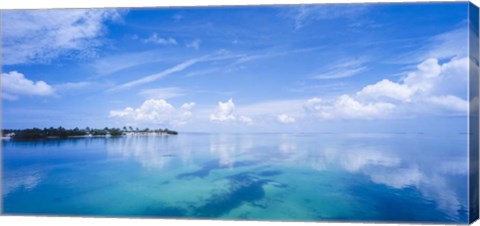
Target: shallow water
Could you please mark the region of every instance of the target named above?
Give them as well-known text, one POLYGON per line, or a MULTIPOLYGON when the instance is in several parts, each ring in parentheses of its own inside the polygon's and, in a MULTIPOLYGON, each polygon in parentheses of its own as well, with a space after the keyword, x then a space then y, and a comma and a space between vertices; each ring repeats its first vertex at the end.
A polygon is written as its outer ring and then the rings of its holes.
POLYGON ((182 134, 176 136, 157 136, 106 138, 84 138, 25 142, 3 141, 3 165, 2 188, 4 214, 39 215, 73 215, 131 217, 246 219, 259 220, 318 221, 441 222, 466 223, 468 218, 467 193, 467 135, 438 136, 398 134, 182 134))

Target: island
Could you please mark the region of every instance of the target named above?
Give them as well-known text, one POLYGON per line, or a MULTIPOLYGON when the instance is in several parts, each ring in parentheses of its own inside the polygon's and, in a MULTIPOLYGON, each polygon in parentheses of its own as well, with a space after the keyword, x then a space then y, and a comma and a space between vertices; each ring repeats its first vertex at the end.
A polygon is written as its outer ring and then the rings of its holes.
POLYGON ((176 135, 179 133, 177 131, 166 129, 156 129, 152 130, 148 128, 142 129, 124 126, 123 128, 112 128, 106 127, 102 129, 96 129, 88 127, 84 129, 80 129, 77 127, 73 129, 68 129, 61 127, 55 128, 54 127, 39 129, 41 128, 17 129, 5 129, 1 130, 2 135, 2 139, 22 140, 47 139, 64 138, 87 137, 112 137, 127 136, 166 135, 176 135))

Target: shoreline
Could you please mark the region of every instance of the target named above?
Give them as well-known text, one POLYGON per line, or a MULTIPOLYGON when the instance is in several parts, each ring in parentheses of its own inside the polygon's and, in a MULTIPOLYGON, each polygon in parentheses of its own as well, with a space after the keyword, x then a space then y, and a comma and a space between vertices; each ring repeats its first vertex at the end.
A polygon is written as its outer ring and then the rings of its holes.
POLYGON ((3 141, 7 140, 16 141, 37 140, 53 140, 60 139, 81 138, 116 138, 123 137, 144 136, 157 136, 161 137, 166 136, 174 136, 178 134, 161 133, 149 132, 141 132, 139 133, 130 133, 118 135, 108 135, 110 134, 104 135, 79 135, 62 137, 60 136, 50 136, 39 138, 31 138, 33 139, 25 138, 18 138, 12 137, 6 136, 8 137, 2 136, 1 139, 3 141))

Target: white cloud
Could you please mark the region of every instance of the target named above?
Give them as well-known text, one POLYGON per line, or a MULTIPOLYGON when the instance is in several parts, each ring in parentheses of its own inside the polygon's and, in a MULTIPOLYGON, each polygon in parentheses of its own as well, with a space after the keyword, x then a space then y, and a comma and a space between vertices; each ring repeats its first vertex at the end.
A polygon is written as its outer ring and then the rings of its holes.
POLYGON ((458 29, 439 34, 425 40, 425 45, 422 46, 415 51, 402 54, 400 54, 392 59, 394 60, 389 63, 399 64, 410 64, 425 60, 426 59, 432 58, 444 60, 454 58, 460 59, 461 58, 468 57, 469 50, 467 45, 464 43, 468 43, 468 36, 469 32, 468 25, 465 23, 458 29))
POLYGON ((254 121, 249 117, 245 116, 239 116, 238 119, 239 121, 245 123, 250 124, 254 121))
MULTIPOLYGON (((188 60, 180 63, 172 67, 162 71, 158 73, 152 74, 142 78, 122 84, 116 86, 105 91, 106 92, 113 92, 125 89, 127 89, 144 84, 153 82, 166 76, 178 72, 180 72, 198 63, 204 62, 224 60, 230 59, 238 57, 229 53, 225 51, 217 51, 217 52, 188 60)), ((121 70, 126 68, 116 68, 121 70)), ((129 59, 126 58, 121 61, 129 59)), ((146 55, 142 57, 146 57, 146 55)))
POLYGON ((469 33, 467 24, 464 24, 461 28, 440 34, 434 37, 430 41, 434 47, 421 56, 424 58, 448 58, 455 57, 460 58, 467 57, 469 51, 467 43, 468 43, 468 35, 469 33))
POLYGON ((339 18, 355 18, 362 14, 366 9, 368 7, 357 5, 353 6, 345 5, 324 5, 320 6, 310 5, 304 5, 294 9, 289 15, 289 16, 293 18, 295 23, 295 29, 297 30, 302 28, 310 23, 314 21, 339 18))
POLYGON ((203 58, 196 58, 181 63, 174 66, 163 71, 162 72, 146 76, 146 77, 129 82, 120 85, 107 90, 105 91, 108 92, 113 92, 125 89, 132 88, 132 87, 152 82, 164 77, 173 73, 182 71, 200 61, 203 58))
POLYGON ((257 125, 272 122, 271 118, 283 123, 302 122, 306 119, 311 119, 311 115, 318 120, 368 120, 413 117, 423 115, 441 115, 445 116, 452 115, 466 114, 468 110, 468 103, 465 99, 467 95, 468 73, 468 58, 454 58, 441 64, 435 59, 428 59, 418 64, 417 69, 408 73, 397 82, 387 79, 365 86, 357 92, 352 94, 345 94, 334 97, 291 100, 280 100, 258 103, 245 106, 235 106, 232 100, 225 102, 220 102, 215 113, 210 115, 210 121, 239 121, 239 115, 247 115, 254 118, 257 125))
POLYGON ((191 110, 195 105, 195 103, 194 102, 190 102, 188 103, 184 103, 181 107, 181 109, 186 110, 191 110))
POLYGON ((319 79, 334 79, 350 77, 355 75, 365 70, 367 68, 363 66, 358 66, 360 67, 346 68, 337 68, 327 72, 315 76, 312 78, 319 79))
MULTIPOLYGON (((169 57, 165 57, 165 51, 160 49, 154 49, 145 51, 128 53, 122 54, 117 54, 113 56, 104 57, 99 59, 92 63, 92 65, 97 73, 101 75, 110 75, 116 73, 120 71, 131 69, 135 70, 137 66, 150 63, 162 63, 167 64, 173 62, 177 62, 185 59, 180 56, 169 55, 169 57)), ((197 60, 206 62, 210 61, 229 60, 234 59, 240 56, 237 54, 232 54, 231 52, 224 50, 220 50, 211 54, 202 56, 197 60)), ((221 68, 217 67, 217 71, 221 68)))
POLYGON ((200 48, 201 40, 197 39, 196 39, 190 43, 185 46, 188 48, 192 48, 196 50, 198 50, 200 48))
POLYGON ((147 38, 142 41, 145 43, 151 43, 161 45, 177 45, 177 41, 174 39, 170 37, 171 38, 163 38, 159 36, 158 35, 157 33, 153 33, 147 38))
MULTIPOLYGON (((468 70, 469 66, 468 59, 468 51, 461 40, 467 41, 468 32, 463 28, 435 36, 431 41, 432 44, 421 50, 426 54, 416 54, 423 60, 417 65, 415 70, 405 74, 405 76, 397 81, 393 81, 389 79, 384 79, 376 83, 367 85, 354 94, 344 95, 337 98, 322 99, 313 97, 304 104, 305 111, 322 119, 367 119, 401 117, 407 117, 424 114, 431 115, 453 115, 466 114, 468 110, 468 70)), ((355 69, 364 67, 362 61, 356 60, 348 61, 332 66, 317 78, 323 79, 338 78, 355 74, 355 69)))
POLYGON ((305 110, 309 112, 313 112, 321 110, 323 101, 321 98, 315 97, 310 99, 309 99, 305 102, 303 106, 305 110))
POLYGON ((460 98, 456 96, 448 95, 444 96, 435 96, 429 97, 426 101, 443 108, 446 110, 448 110, 456 112, 460 112, 465 113, 463 112, 468 112, 469 102, 460 98))
POLYGON ((190 103, 185 103, 180 107, 176 117, 173 121, 172 123, 173 125, 177 125, 179 126, 187 124, 190 120, 192 116, 192 112, 191 111, 195 105, 195 103, 193 102, 188 102, 190 103))
POLYGON ((333 65, 328 67, 325 71, 314 76, 312 77, 315 79, 323 79, 321 80, 330 79, 336 79, 350 77, 355 75, 363 71, 368 68, 363 64, 365 63, 365 59, 345 59, 333 65))
POLYGON ((405 102, 410 102, 413 91, 406 86, 391 81, 387 79, 381 81, 372 85, 366 86, 356 94, 361 97, 365 97, 373 99, 381 99, 386 97, 390 99, 397 100, 405 102))
POLYGON ((459 59, 455 58, 442 64, 436 59, 428 59, 418 64, 417 69, 408 73, 397 82, 387 79, 365 86, 356 93, 340 95, 335 97, 288 100, 280 100, 264 102, 243 106, 236 106, 230 101, 223 103, 217 108, 217 112, 209 117, 214 121, 238 121, 238 115, 247 115, 254 118, 257 124, 269 123, 271 120, 288 122, 290 117, 301 123, 312 116, 319 120, 363 120, 386 119, 412 117, 423 115, 454 115, 465 114, 468 109, 468 103, 463 97, 467 97, 468 67, 468 61, 464 58, 459 59), (280 113, 287 116, 278 117, 280 113), (232 112, 234 108, 236 113, 232 112))
POLYGON ((4 99, 13 100, 18 99, 19 96, 50 96, 55 95, 55 91, 52 86, 43 81, 33 81, 26 78, 23 74, 16 71, 12 71, 8 73, 2 73, 1 79, 2 95, 4 99))
POLYGON ((163 88, 149 89, 143 90, 138 94, 149 99, 169 99, 171 98, 185 95, 183 90, 179 88, 175 87, 166 87, 168 88, 163 88))
POLYGON ((109 117, 119 119, 124 121, 128 124, 149 124, 167 126, 177 126, 186 124, 190 119, 192 115, 191 110, 194 106, 196 104, 192 102, 183 104, 180 108, 177 109, 165 100, 161 99, 149 99, 144 102, 140 107, 135 109, 131 107, 128 107, 123 110, 114 110, 109 112, 109 117))
POLYGON ((325 110, 320 112, 325 118, 338 117, 346 119, 368 119, 385 118, 394 110, 395 106, 394 104, 382 102, 370 103, 365 104, 358 101, 347 95, 341 95, 335 102, 332 106, 327 106, 325 110))
POLYGON ((468 94, 469 76, 469 60, 467 56, 463 58, 453 59, 446 63, 442 64, 442 71, 439 76, 440 78, 435 88, 432 92, 437 95, 442 95, 449 94, 458 96, 463 98, 467 98, 468 94))
POLYGON ((281 123, 286 124, 290 124, 295 122, 296 120, 296 119, 285 114, 282 114, 277 116, 277 120, 281 123))
POLYGON ((279 112, 288 116, 290 121, 293 117, 295 121, 304 115, 304 111, 301 105, 306 101, 303 99, 298 99, 294 100, 282 100, 262 102, 248 105, 238 106, 234 104, 233 99, 230 104, 230 100, 223 102, 219 102, 216 108, 213 112, 207 110, 206 113, 207 117, 212 121, 221 122, 238 122, 250 125, 267 126, 267 124, 274 122, 276 124, 279 112))
POLYGON ((398 82, 393 82, 387 79, 385 79, 375 84, 364 87, 361 91, 357 92, 357 96, 361 99, 366 100, 394 100, 404 102, 409 102, 434 105, 432 107, 441 107, 446 110, 455 111, 461 113, 466 113, 468 109, 468 105, 467 101, 458 96, 467 97, 468 75, 468 58, 452 59, 444 64, 440 65, 437 59, 432 58, 424 61, 418 65, 416 70, 407 74, 407 76, 398 82))
POLYGON ((417 70, 408 74, 406 78, 403 81, 404 84, 409 87, 412 91, 417 92, 426 92, 430 91, 435 84, 435 80, 440 74, 442 70, 441 66, 438 63, 438 59, 431 58, 424 61, 417 66, 417 70))
POLYGON ((236 121, 248 124, 252 124, 253 120, 249 117, 244 115, 237 115, 234 113, 235 107, 235 105, 232 99, 227 100, 229 101, 223 102, 219 101, 214 113, 209 115, 211 116, 209 117, 211 121, 226 122, 232 122, 236 121))
POLYGON ((362 103, 348 95, 343 95, 333 100, 324 101, 318 98, 314 98, 310 99, 305 103, 304 107, 308 112, 321 119, 369 119, 385 118, 397 107, 393 104, 384 102, 368 103, 362 103))
MULTIPOLYGON (((116 54, 112 56, 104 57, 96 60, 92 65, 97 73, 101 75, 106 75, 115 73, 119 71, 134 67, 136 66, 153 62, 164 62, 167 60, 161 57, 163 52, 156 50, 148 50, 148 51, 120 54, 116 54)), ((171 58, 168 59, 171 60, 171 58)))
POLYGON ((244 106, 238 106, 236 110, 239 114, 252 116, 256 116, 260 117, 263 116, 271 117, 275 118, 279 112, 286 114, 292 117, 299 117, 303 114, 303 110, 302 106, 306 101, 303 99, 293 99, 291 100, 278 100, 262 102, 248 105, 244 106))
POLYGON ((446 115, 451 114, 466 114, 468 110, 468 101, 461 97, 467 98, 468 74, 468 58, 453 58, 442 64, 438 63, 438 59, 430 58, 418 64, 416 70, 407 73, 405 77, 396 82, 386 79, 373 84, 367 85, 354 95, 343 95, 337 98, 324 100, 319 98, 313 98, 305 101, 304 108, 308 114, 312 114, 321 119, 372 119, 398 117, 400 116, 424 114, 446 115))
POLYGON ((236 116, 233 113, 235 106, 232 99, 229 99, 227 102, 223 102, 219 101, 217 107, 215 111, 215 113, 210 115, 210 120, 213 121, 222 121, 220 122, 229 121, 234 121, 236 120, 236 116))
MULTIPOLYGON (((245 106, 235 106, 235 111, 242 115, 248 115, 257 119, 261 119, 265 122, 269 122, 273 118, 277 122, 285 123, 302 122, 306 117, 311 116, 321 120, 348 119, 373 119, 388 118, 394 111, 396 107, 395 104, 384 102, 376 102, 368 103, 362 102, 349 95, 343 95, 335 98, 323 99, 316 97, 309 99, 278 100, 276 101, 262 102, 245 106)), ((236 115, 232 113, 233 117, 236 115)))
POLYGON ((95 47, 101 45, 101 38, 106 32, 103 22, 110 20, 120 20, 121 14, 118 10, 88 9, 69 9, 67 10, 18 10, 2 12, 2 48, 3 64, 6 65, 30 63, 43 63, 48 62, 62 54, 73 53, 78 56, 83 57, 95 54, 95 47))

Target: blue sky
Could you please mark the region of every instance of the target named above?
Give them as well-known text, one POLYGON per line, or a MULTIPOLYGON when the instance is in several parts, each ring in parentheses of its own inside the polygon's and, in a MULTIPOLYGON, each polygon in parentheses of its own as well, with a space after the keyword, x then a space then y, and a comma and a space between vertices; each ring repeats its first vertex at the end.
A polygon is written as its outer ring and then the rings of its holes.
POLYGON ((239 7, 209 7, 187 8, 6 11, 2 12, 2 115, 4 128, 51 127, 118 127, 125 126, 159 128, 167 127, 181 131, 208 132, 300 132, 465 132, 467 128, 468 95, 468 3, 421 3, 417 4, 371 4, 239 7))

